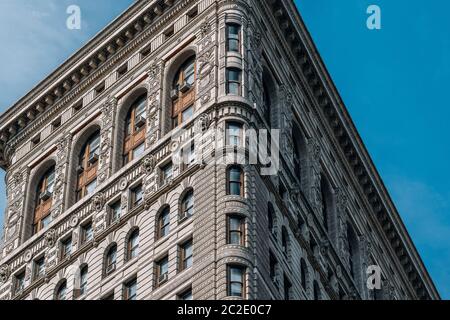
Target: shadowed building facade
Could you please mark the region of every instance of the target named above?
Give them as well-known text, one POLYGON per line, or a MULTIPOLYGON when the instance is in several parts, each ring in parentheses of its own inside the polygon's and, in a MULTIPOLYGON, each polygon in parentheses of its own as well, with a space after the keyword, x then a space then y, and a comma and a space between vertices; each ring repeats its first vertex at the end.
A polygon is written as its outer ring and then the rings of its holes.
POLYGON ((6 171, 7 201, 0 265, 0 299, 398 299, 440 299, 438 294, 321 60, 293 2, 286 0, 140 0, 133 5, 0 117, 0 165, 6 171), (249 155, 250 131, 279 130, 279 170, 276 175, 261 174, 266 165, 235 161, 235 154, 249 155), (381 289, 368 290, 366 269, 373 264, 381 267, 381 289), (216 161, 225 150, 234 159, 226 162, 216 161))

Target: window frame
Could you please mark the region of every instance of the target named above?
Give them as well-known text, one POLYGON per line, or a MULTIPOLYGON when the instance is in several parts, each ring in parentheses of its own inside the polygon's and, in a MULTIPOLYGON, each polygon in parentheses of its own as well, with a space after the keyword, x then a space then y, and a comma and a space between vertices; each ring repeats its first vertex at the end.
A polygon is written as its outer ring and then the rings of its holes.
POLYGON ((126 247, 126 261, 129 261, 139 256, 139 241, 140 233, 138 228, 137 228, 132 231, 128 237, 126 247), (133 246, 133 241, 134 239, 136 243, 133 246))
POLYGON ((226 51, 228 52, 232 52, 241 53, 241 45, 242 27, 240 24, 234 23, 227 23, 226 26, 226 51), (237 50, 232 50, 230 45, 233 40, 237 43, 236 46, 237 50), (230 33, 230 30, 232 30, 232 28, 237 28, 238 33, 234 34, 230 33))
POLYGON ((242 70, 238 68, 232 67, 226 69, 226 94, 229 95, 242 95, 242 70), (229 85, 236 85, 237 87, 237 92, 235 92, 231 90, 232 86, 229 85), (237 79, 231 79, 231 74, 234 73, 237 75, 237 79))
POLYGON ((133 301, 137 300, 137 278, 135 277, 123 284, 123 300, 129 301, 133 301), (129 294, 131 292, 134 287, 134 293, 129 294))
POLYGON ((166 206, 159 212, 157 222, 157 234, 156 236, 157 240, 167 237, 170 232, 170 206, 166 206), (167 216, 167 223, 164 222, 164 216, 167 216), (163 230, 168 230, 164 233, 163 235, 163 230))
POLYGON ((197 60, 195 54, 185 60, 178 69, 171 83, 170 90, 177 93, 176 98, 172 98, 170 111, 171 127, 173 130, 183 124, 187 119, 183 122, 183 114, 187 109, 192 108, 192 113, 195 113, 195 108, 194 106, 196 97, 197 65, 197 60), (188 83, 191 87, 183 93, 182 89, 185 83, 191 77, 193 76, 192 83, 188 83), (187 73, 187 70, 192 69, 192 72, 187 73))
POLYGON ((143 145, 144 147, 144 153, 145 151, 145 143, 147 127, 147 123, 148 93, 146 92, 138 96, 133 102, 129 108, 124 121, 124 135, 122 151, 122 166, 124 166, 136 159, 135 156, 134 151, 143 145), (144 117, 144 124, 140 126, 136 124, 139 117, 144 117), (138 112, 140 108, 143 108, 143 111, 138 112))
POLYGON ((37 233, 45 228, 44 221, 49 218, 50 219, 49 224, 51 221, 51 209, 53 202, 53 195, 55 180, 55 166, 51 166, 42 176, 39 182, 37 187, 36 192, 34 203, 34 212, 32 230, 33 228, 33 235, 37 233), (50 193, 50 197, 45 200, 41 199, 41 195, 45 192, 50 193))
POLYGON ((237 165, 232 165, 227 168, 226 175, 226 193, 227 195, 244 197, 244 171, 242 167, 237 165), (232 171, 232 170, 237 169, 240 171, 240 177, 239 181, 235 181, 231 179, 232 171), (240 190, 239 194, 236 194, 232 193, 232 184, 239 184, 239 190, 240 190))
POLYGON ((246 234, 246 218, 242 216, 238 215, 228 215, 227 218, 227 244, 232 245, 236 245, 245 246, 246 238, 245 240, 246 234), (237 220, 239 225, 239 229, 235 230, 231 229, 232 225, 232 220, 237 220), (239 243, 232 243, 233 236, 232 238, 233 233, 234 234, 238 234, 239 238, 239 243))
POLYGON ((182 244, 180 246, 180 255, 179 268, 179 272, 181 272, 188 269, 192 267, 193 263, 193 239, 189 239, 182 244), (189 247, 191 252, 189 256, 186 253, 188 247, 189 247), (188 265, 188 261, 190 261, 190 265, 188 265))
POLYGON ((238 297, 245 298, 246 294, 246 267, 239 265, 227 265, 227 296, 232 297, 238 297), (233 269, 240 270, 240 281, 232 281, 232 271, 233 269), (233 294, 232 289, 234 283, 236 283, 240 285, 240 295, 237 295, 233 294))
POLYGON ((76 191, 76 201, 79 201, 85 197, 90 194, 88 189, 94 184, 94 190, 97 186, 97 178, 100 154, 101 143, 101 139, 100 130, 95 130, 89 137, 81 149, 78 159, 77 175, 75 193, 76 191), (91 163, 90 158, 92 153, 96 151, 97 157, 93 163, 91 163))

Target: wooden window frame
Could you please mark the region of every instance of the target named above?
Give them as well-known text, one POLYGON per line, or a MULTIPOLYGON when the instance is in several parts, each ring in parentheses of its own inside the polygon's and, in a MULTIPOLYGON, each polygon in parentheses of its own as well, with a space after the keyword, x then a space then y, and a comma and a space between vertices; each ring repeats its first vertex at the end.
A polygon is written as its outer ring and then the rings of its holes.
POLYGON ((193 190, 190 190, 186 192, 186 193, 183 197, 181 202, 180 211, 180 216, 183 217, 186 215, 186 218, 189 218, 193 216, 194 214, 194 194, 193 190), (187 199, 189 198, 187 197, 191 197, 192 200, 189 202, 193 203, 189 206, 188 205, 189 201, 187 199))
POLYGON ((131 260, 135 258, 139 255, 139 229, 136 229, 132 231, 127 240, 127 244, 126 259, 127 261, 131 260), (136 238, 137 244, 134 245, 136 246, 133 246, 132 241, 135 236, 136 238))
POLYGON ((84 223, 81 227, 81 244, 84 244, 92 240, 93 238, 93 225, 92 221, 88 221, 90 222, 84 223), (90 230, 90 233, 91 235, 89 240, 87 236, 88 234, 88 230, 90 230))
POLYGON ((55 179, 55 168, 53 165, 42 177, 38 185, 35 197, 34 217, 33 222, 33 234, 36 234, 44 228, 43 222, 45 219, 50 217, 50 213, 53 202, 53 190, 55 179), (40 196, 44 192, 49 192, 49 186, 51 186, 51 195, 47 200, 42 200, 40 196), (53 176, 53 180, 50 180, 51 184, 49 184, 49 178, 53 176))
POLYGON ((137 296, 137 278, 133 278, 125 283, 123 288, 123 296, 124 300, 136 300, 137 296), (134 295, 130 295, 131 288, 134 286, 135 287, 134 291, 135 291, 134 295))
POLYGON ((68 237, 61 241, 61 243, 60 256, 61 260, 68 258, 72 254, 73 248, 73 246, 72 237, 68 237), (68 248, 70 245, 70 251, 69 253, 68 248))
POLYGON ((55 300, 62 301, 67 300, 67 280, 63 280, 58 286, 55 295, 55 300), (63 288, 64 294, 62 300, 61 298, 61 294, 63 288))
POLYGON ((139 206, 143 203, 144 199, 144 193, 143 186, 144 185, 140 184, 131 189, 131 209, 133 209, 139 206), (141 196, 142 197, 138 200, 137 196, 139 192, 138 192, 140 189, 141 196))
POLYGON ((100 131, 96 130, 89 138, 84 145, 78 158, 78 166, 77 171, 79 167, 81 172, 77 172, 77 176, 76 197, 76 201, 79 201, 88 195, 88 186, 97 181, 97 175, 98 171, 99 159, 97 159, 93 164, 89 160, 90 155, 92 150, 97 150, 99 156, 100 153, 101 141, 100 135, 100 131), (96 148, 91 150, 93 143, 98 139, 98 144, 96 148))
POLYGON ((187 266, 187 261, 190 259, 192 259, 192 264, 193 262, 193 240, 191 239, 182 244, 180 247, 180 253, 179 268, 179 272, 181 272, 190 268, 192 265, 191 263, 191 266, 187 266), (186 255, 187 247, 190 246, 192 251, 190 256, 188 256, 186 255))
POLYGON ((44 276, 45 270, 45 258, 44 256, 34 260, 33 265, 32 280, 35 281, 42 278, 44 276), (41 270, 41 266, 42 268, 42 273, 41 270))
POLYGON ((189 58, 181 65, 176 74, 171 85, 171 91, 177 91, 177 98, 172 99, 171 115, 171 128, 174 129, 179 126, 183 124, 183 117, 182 119, 183 112, 190 108, 193 108, 193 113, 195 112, 194 107, 196 96, 196 83, 197 79, 196 68, 197 68, 196 55, 189 58), (181 89, 187 77, 185 73, 186 70, 191 63, 193 63, 193 77, 194 75, 193 83, 187 91, 183 92, 181 89))
POLYGON ((113 273, 116 268, 117 260, 117 244, 112 245, 114 246, 109 247, 109 248, 106 253, 105 259, 104 272, 104 276, 108 276, 112 273, 113 273), (111 256, 114 251, 114 259, 110 259, 111 256), (114 264, 114 268, 113 270, 109 270, 111 265, 112 267, 114 264))
POLYGON ((242 216, 238 215, 228 215, 227 218, 227 244, 245 246, 245 238, 246 234, 245 230, 246 218, 242 216), (232 230, 231 227, 231 221, 234 219, 238 220, 239 224, 239 229, 237 230, 232 230), (236 233, 239 234, 239 243, 231 243, 232 235, 232 234, 236 233))
POLYGON ((226 172, 227 195, 230 195, 244 197, 244 172, 242 168, 242 167, 234 165, 229 167, 226 172), (239 182, 231 180, 231 173, 233 169, 239 169, 240 171, 240 177, 239 182), (240 185, 240 193, 239 195, 231 194, 231 186, 232 182, 234 184, 239 183, 240 185))
MULTIPOLYGON (((167 255, 157 261, 156 264, 156 287, 162 286, 161 285, 166 282, 161 282, 161 281, 160 277, 164 274, 160 272, 162 271, 161 270, 163 265, 163 261, 167 263, 167 267, 168 269, 169 258, 167 255)), ((165 273, 168 274, 168 271, 165 273)))
POLYGON ((159 214, 158 216, 157 223, 157 240, 161 239, 167 236, 170 232, 170 209, 169 207, 165 207, 159 214), (165 225, 164 222, 163 216, 164 216, 167 215, 168 217, 168 221, 165 225), (162 233, 163 231, 167 226, 167 233, 163 235, 162 233))
POLYGON ((144 151, 145 149, 145 143, 147 127, 147 121, 141 126, 136 125, 137 116, 142 116, 147 120, 147 101, 148 95, 145 93, 136 98, 130 108, 125 119, 124 135, 122 156, 123 166, 124 166, 134 160, 133 151, 139 147, 144 143, 144 151), (142 102, 144 105, 144 112, 137 114, 137 109, 141 106, 142 102))

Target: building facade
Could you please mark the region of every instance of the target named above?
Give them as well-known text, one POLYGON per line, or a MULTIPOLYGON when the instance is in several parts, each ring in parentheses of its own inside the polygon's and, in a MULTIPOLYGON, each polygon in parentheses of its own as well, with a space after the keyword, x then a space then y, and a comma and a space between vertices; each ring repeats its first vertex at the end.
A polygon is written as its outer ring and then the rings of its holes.
POLYGON ((0 265, 0 299, 379 299, 440 299, 438 294, 321 60, 293 2, 288 0, 139 0, 79 51, 0 117, 0 164, 6 172, 7 202, 0 265), (261 132, 268 129, 274 147, 279 149, 279 170, 274 174, 262 174, 275 161, 252 164, 247 161, 251 153, 251 132, 261 132), (381 288, 373 290, 367 287, 368 267, 380 266, 381 288))

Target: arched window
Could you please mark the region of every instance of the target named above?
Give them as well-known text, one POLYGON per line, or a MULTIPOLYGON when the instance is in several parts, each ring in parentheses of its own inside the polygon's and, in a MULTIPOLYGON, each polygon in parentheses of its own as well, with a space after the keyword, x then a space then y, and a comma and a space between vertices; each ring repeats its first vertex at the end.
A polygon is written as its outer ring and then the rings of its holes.
POLYGON ((288 255, 289 247, 289 236, 286 228, 283 225, 282 232, 282 248, 283 252, 286 256, 288 255))
POLYGON ((35 201, 34 217, 33 224, 33 234, 35 234, 46 227, 51 221, 51 217, 50 212, 52 205, 52 199, 54 186, 55 174, 55 168, 53 165, 42 177, 37 186, 35 201))
POLYGON ((244 194, 244 176, 242 168, 239 166, 232 166, 227 169, 227 194, 230 195, 243 196, 244 194))
POLYGON ((61 281, 57 288, 55 295, 55 300, 66 300, 67 288, 67 282, 68 281, 64 280, 62 281, 61 281))
POLYGON ((87 291, 87 286, 88 270, 88 266, 86 265, 82 267, 80 271, 80 295, 84 295, 87 291))
POLYGON ((126 259, 127 261, 132 259, 138 256, 139 252, 139 229, 135 229, 129 236, 128 238, 126 252, 126 259))
POLYGON ((162 238, 168 235, 170 230, 170 207, 166 206, 160 213, 158 216, 157 223, 157 240, 162 238))
POLYGON ((125 135, 123 149, 123 165, 125 165, 131 161, 139 157, 144 153, 145 149, 146 123, 147 94, 145 93, 138 97, 131 106, 129 110, 125 119, 125 135))
POLYGON ((301 284, 304 290, 306 290, 307 284, 307 268, 305 260, 302 257, 300 263, 301 280, 301 284))
POLYGON ((314 280, 313 285, 313 299, 316 300, 320 300, 321 298, 320 288, 319 285, 316 280, 314 280))
POLYGON ((182 220, 186 219, 190 217, 194 214, 194 197, 193 190, 189 190, 184 196, 181 202, 180 215, 180 220, 182 220))
POLYGON ((116 267, 117 249, 117 245, 115 244, 113 244, 108 250, 105 257, 104 270, 104 275, 107 276, 113 272, 115 271, 116 267))
POLYGON ((332 191, 331 187, 328 181, 324 175, 321 175, 321 190, 322 204, 323 224, 326 230, 332 232, 331 236, 334 237, 334 233, 332 229, 335 221, 334 212, 334 195, 332 191))
POLYGON ((181 124, 192 117, 194 112, 195 92, 195 81, 196 57, 192 56, 186 61, 183 64, 178 70, 173 80, 170 94, 172 101, 172 110, 171 114, 172 124, 172 128, 176 128, 181 124))
POLYGON ((79 270, 79 278, 75 278, 74 290, 74 294, 73 295, 75 299, 83 295, 87 292, 87 285, 88 271, 88 267, 85 263, 85 265, 81 266, 79 270))
POLYGON ((268 228, 271 234, 276 237, 275 226, 275 212, 272 204, 269 201, 268 206, 268 228))
POLYGON ((358 280, 357 277, 359 269, 358 254, 359 248, 357 236, 352 226, 348 223, 347 224, 347 235, 349 259, 349 267, 350 273, 353 279, 358 280))
POLYGON ((302 162, 304 158, 305 160, 306 154, 306 149, 305 144, 304 137, 301 131, 296 123, 295 123, 292 130, 293 152, 294 171, 295 175, 300 183, 302 182, 302 162))
POLYGON ((97 173, 99 158, 100 150, 100 132, 96 130, 89 138, 85 144, 82 148, 80 154, 79 153, 77 172, 78 176, 76 190, 76 201, 78 201, 87 195, 92 194, 97 185, 97 173))
POLYGON ((271 69, 267 62, 264 62, 263 72, 262 77, 262 95, 263 99, 262 108, 263 117, 270 128, 274 127, 278 127, 278 115, 277 117, 278 107, 278 82, 271 71, 271 69))

